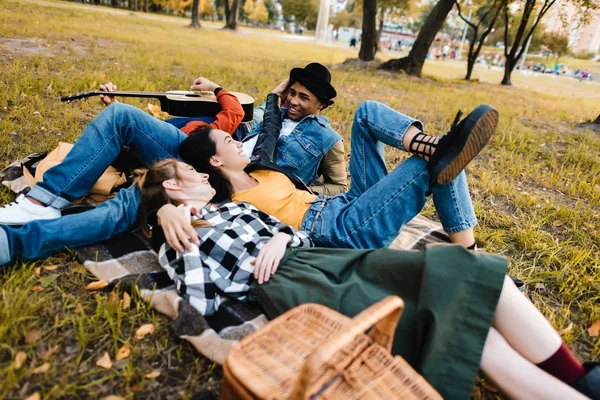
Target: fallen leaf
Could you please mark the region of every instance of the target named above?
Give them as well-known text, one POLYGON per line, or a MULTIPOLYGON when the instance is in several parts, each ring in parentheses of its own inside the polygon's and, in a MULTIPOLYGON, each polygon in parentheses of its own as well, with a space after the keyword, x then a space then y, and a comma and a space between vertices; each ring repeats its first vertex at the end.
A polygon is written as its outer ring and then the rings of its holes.
POLYGON ((79 313, 79 312, 83 311, 83 306, 81 304, 77 304, 77 305, 74 310, 75 313, 79 313))
POLYGON ((560 335, 563 335, 567 333, 572 330, 572 329, 574 325, 571 321, 568 326, 559 332, 560 335))
POLYGON ((588 329, 588 332, 590 336, 594 337, 598 337, 600 334, 600 320, 596 320, 588 329))
POLYGON ((123 294, 122 309, 125 310, 130 309, 131 299, 130 295, 126 292, 123 294))
POLYGON ((145 378, 152 379, 158 378, 157 377, 161 374, 159 370, 153 370, 153 371, 145 375, 145 378))
POLYGON ((36 392, 26 398, 25 400, 41 400, 41 396, 40 396, 39 392, 36 392))
POLYGON ((44 373, 49 370, 50 366, 50 364, 49 363, 45 363, 40 366, 32 370, 32 371, 33 374, 37 374, 44 373))
POLYGON ((99 290, 107 286, 108 286, 109 283, 108 282, 104 280, 100 280, 100 281, 93 282, 89 284, 85 287, 85 290, 90 291, 99 290))
POLYGON ((50 265, 48 266, 44 266, 44 269, 47 271, 54 271, 59 267, 56 265, 50 265))
POLYGON ((36 285, 32 287, 31 287, 30 291, 33 292, 39 292, 44 291, 44 288, 42 286, 36 285))
POLYGON ((135 334, 135 338, 139 340, 139 339, 143 339, 146 335, 151 334, 153 333, 155 328, 153 324, 145 324, 138 328, 138 329, 135 334))
POLYGON ((50 275, 43 277, 40 280, 41 286, 45 288, 51 285, 59 276, 59 274, 50 274, 50 275))
POLYGON ((15 356, 14 362, 13 363, 13 367, 15 370, 19 370, 20 369, 27 358, 27 354, 25 352, 21 351, 19 351, 15 356))
POLYGON ((159 377, 160 375, 160 371, 156 369, 151 372, 149 372, 145 375, 143 376, 149 379, 155 379, 159 377))
POLYGON ((118 361, 122 360, 126 358, 130 355, 131 351, 131 348, 129 344, 127 343, 126 343, 119 349, 116 355, 116 361, 118 361))
POLYGON ((35 268, 34 269, 34 275, 38 277, 40 276, 41 268, 42 267, 37 267, 35 268))
POLYGON ((105 352, 103 356, 96 362, 96 366, 106 369, 108 369, 107 370, 112 368, 112 362, 108 353, 109 352, 105 352))
POLYGON ((119 297, 117 293, 113 291, 114 292, 110 292, 108 298, 106 305, 110 308, 118 308, 119 304, 119 297))
POLYGON ((27 333, 25 337, 25 341, 27 344, 31 344, 37 341, 41 338, 41 332, 37 329, 32 329, 27 333))
POLYGON ((99 400, 126 400, 126 398, 121 396, 114 395, 110 395, 102 398, 99 400))
POLYGON ((40 355, 40 356, 41 359, 45 360, 53 355, 59 351, 61 346, 59 345, 55 345, 55 346, 40 355))

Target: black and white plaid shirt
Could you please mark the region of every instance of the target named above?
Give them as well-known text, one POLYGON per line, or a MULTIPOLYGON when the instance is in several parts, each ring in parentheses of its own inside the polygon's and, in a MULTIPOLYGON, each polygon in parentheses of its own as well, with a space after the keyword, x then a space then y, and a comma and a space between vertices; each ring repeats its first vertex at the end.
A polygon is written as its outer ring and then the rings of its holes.
POLYGON ((257 256, 261 248, 278 232, 287 233, 293 237, 288 247, 311 247, 313 243, 306 232, 298 231, 247 203, 228 202, 219 206, 208 205, 201 210, 202 217, 211 224, 213 228, 196 228, 200 241, 200 246, 193 245, 193 249, 182 254, 171 248, 167 243, 163 244, 159 252, 159 262, 173 280, 181 296, 204 315, 211 315, 217 310, 222 301, 221 295, 244 301, 253 278, 254 267, 251 263, 257 256))

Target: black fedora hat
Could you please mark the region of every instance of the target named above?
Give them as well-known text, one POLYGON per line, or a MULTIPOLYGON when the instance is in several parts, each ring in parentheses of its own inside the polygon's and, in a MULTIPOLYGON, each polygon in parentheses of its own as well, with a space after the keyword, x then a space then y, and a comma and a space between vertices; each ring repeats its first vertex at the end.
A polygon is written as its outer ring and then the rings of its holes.
POLYGON ((303 68, 293 68, 290 72, 290 81, 297 81, 304 86, 319 98, 332 99, 336 97, 337 93, 333 86, 331 84, 331 75, 328 69, 320 63, 315 62, 307 65, 303 68))

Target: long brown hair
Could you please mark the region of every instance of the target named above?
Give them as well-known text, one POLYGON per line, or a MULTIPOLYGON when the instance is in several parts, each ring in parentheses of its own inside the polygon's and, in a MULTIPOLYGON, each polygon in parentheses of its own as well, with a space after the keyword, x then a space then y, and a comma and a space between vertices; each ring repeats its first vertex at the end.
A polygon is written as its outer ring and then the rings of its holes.
MULTIPOLYGON (((167 159, 154 164, 147 169, 140 169, 133 171, 134 177, 141 191, 140 202, 138 213, 138 220, 143 231, 146 236, 150 236, 150 232, 146 222, 149 214, 166 204, 172 204, 177 206, 181 203, 169 197, 163 185, 163 182, 172 179, 181 180, 178 167, 178 161, 175 159, 167 159)), ((213 227, 206 220, 195 220, 191 222, 193 227, 213 227)))

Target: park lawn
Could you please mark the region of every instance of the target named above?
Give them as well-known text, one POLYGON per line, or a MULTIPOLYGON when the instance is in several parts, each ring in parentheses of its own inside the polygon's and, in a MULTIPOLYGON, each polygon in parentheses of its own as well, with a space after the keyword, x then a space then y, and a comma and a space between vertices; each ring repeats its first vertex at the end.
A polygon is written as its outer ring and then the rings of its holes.
MULTIPOLYGON (((596 118, 600 111, 600 95, 583 90, 579 96, 573 87, 556 88, 553 95, 518 87, 505 87, 484 81, 467 83, 454 76, 444 79, 446 64, 427 63, 425 72, 433 77, 421 79, 375 71, 358 71, 336 65, 357 52, 339 47, 320 47, 308 42, 278 40, 265 31, 255 34, 245 27, 237 34, 207 27, 199 30, 187 29, 187 19, 143 14, 65 2, 38 0, 4 0, 0 19, 0 163, 2 167, 21 156, 54 148, 59 141, 74 142, 83 129, 102 108, 97 98, 68 105, 58 102, 60 96, 93 89, 110 79, 123 90, 153 90, 186 89, 194 78, 202 74, 227 88, 248 93, 261 102, 291 68, 316 60, 332 67, 339 98, 326 113, 335 128, 348 140, 354 110, 363 100, 375 99, 422 120, 428 133, 445 133, 459 107, 467 111, 481 103, 495 104, 501 115, 498 131, 490 146, 468 169, 475 208, 480 221, 477 233, 479 247, 511 258, 511 273, 527 282, 529 296, 584 360, 600 357, 600 341, 588 333, 587 328, 600 317, 600 134, 577 128, 579 123, 596 118)), ((24 398, 38 391, 44 398, 74 397, 95 398, 111 395, 128 397, 205 398, 218 395, 221 369, 197 354, 188 343, 175 340, 167 330, 168 320, 134 298, 130 308, 124 310, 115 294, 83 291, 94 278, 66 251, 49 259, 25 263, 0 273, 0 398, 24 398), (133 339, 136 329, 147 322, 155 325, 156 331, 142 340, 133 339), (115 364, 109 371, 94 364, 107 351, 115 364), (132 349, 128 358, 115 363, 116 352, 127 343, 132 349), (18 351, 28 356, 18 369, 14 362, 18 351), (155 369, 161 372, 157 378, 145 377, 155 369)), ((402 161, 406 155, 394 149, 387 152, 390 169, 402 161)), ((497 395, 477 385, 474 398, 493 398, 497 395)), ((15 198, 5 187, 0 192, 2 204, 15 198)), ((146 102, 126 98, 126 102, 146 109, 146 102)), ((425 215, 436 217, 430 204, 425 215)))

